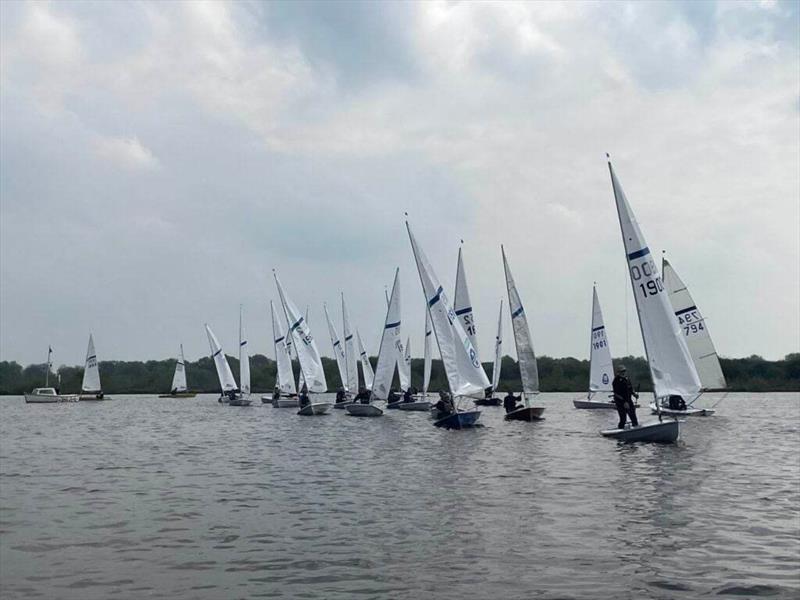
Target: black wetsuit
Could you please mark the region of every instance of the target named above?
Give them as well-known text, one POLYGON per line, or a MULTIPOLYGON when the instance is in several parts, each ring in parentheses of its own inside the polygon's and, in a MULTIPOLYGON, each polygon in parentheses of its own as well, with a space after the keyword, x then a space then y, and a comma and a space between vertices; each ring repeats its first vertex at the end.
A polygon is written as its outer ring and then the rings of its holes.
POLYGON ((517 402, 518 398, 509 392, 509 394, 504 398, 503 403, 506 413, 510 413, 517 409, 517 402))
POLYGON ((634 392, 630 380, 622 374, 618 374, 614 379, 612 383, 615 404, 619 417, 618 429, 624 429, 627 418, 630 417, 631 424, 638 427, 638 421, 632 396, 638 397, 638 393, 634 392))

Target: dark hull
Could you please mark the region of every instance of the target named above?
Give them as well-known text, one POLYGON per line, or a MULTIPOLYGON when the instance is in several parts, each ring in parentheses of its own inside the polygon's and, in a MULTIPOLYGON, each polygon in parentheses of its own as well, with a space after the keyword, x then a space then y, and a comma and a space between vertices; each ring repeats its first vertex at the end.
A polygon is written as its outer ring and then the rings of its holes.
POLYGON ((162 394, 157 397, 161 398, 194 398, 197 394, 193 392, 180 392, 175 394, 162 394))
POLYGON ((474 401, 475 405, 480 406, 502 406, 502 399, 498 398, 482 398, 474 401))
POLYGON ((477 426, 477 422, 480 417, 480 411, 471 411, 467 412, 458 412, 445 417, 434 422, 434 426, 447 429, 463 429, 475 427, 477 426))
POLYGON ((543 419, 542 415, 544 411, 544 407, 523 407, 506 414, 505 416, 505 420, 534 421, 541 420, 543 419))

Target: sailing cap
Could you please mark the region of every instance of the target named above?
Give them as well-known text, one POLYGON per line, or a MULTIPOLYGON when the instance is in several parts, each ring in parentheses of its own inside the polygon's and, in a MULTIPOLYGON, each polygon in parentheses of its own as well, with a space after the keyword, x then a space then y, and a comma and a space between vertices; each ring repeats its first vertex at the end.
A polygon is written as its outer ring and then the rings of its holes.
POLYGON ((618 373, 626 372, 627 370, 625 366, 623 365, 622 365, 618 367, 617 370, 618 373))

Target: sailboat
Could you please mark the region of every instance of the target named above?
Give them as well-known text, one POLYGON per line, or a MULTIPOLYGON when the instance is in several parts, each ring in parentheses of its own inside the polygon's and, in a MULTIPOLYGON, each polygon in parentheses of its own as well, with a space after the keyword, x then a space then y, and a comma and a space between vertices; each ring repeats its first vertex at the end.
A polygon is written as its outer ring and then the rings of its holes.
POLYGON ((358 347, 365 387, 367 390, 371 390, 373 386, 374 372, 368 356, 366 352, 358 331, 356 331, 356 335, 358 343, 358 347))
MULTIPOLYGON (((656 401, 673 396, 692 397, 700 392, 701 383, 685 340, 681 332, 666 290, 646 242, 615 173, 609 157, 608 163, 633 293, 636 303, 640 327, 653 385, 656 401)), ((664 421, 660 420, 627 429, 613 429, 602 431, 602 435, 624 441, 642 441, 675 442, 680 434, 680 423, 677 419, 664 421)))
POLYGON ((272 395, 271 402, 274 408, 286 408, 298 406, 297 392, 292 367, 290 349, 287 344, 287 340, 280 325, 280 321, 275 314, 274 303, 270 301, 273 336, 277 371, 276 394, 272 395))
MULTIPOLYGON (((699 377, 703 391, 721 391, 728 387, 705 319, 700 312, 686 286, 666 258, 662 258, 662 272, 664 285, 669 293, 669 298, 699 377)), ((650 405, 655 414, 661 412, 672 415, 693 416, 708 416, 714 414, 715 409, 693 406, 701 394, 699 394, 685 402, 685 408, 681 408, 681 403, 676 396, 661 400, 661 406, 650 405)))
POLYGON ((541 406, 531 406, 531 395, 535 398, 539 391, 539 384, 538 365, 532 343, 532 339, 526 315, 508 263, 504 249, 501 244, 501 250, 507 287, 510 314, 522 384, 522 398, 524 406, 505 414, 505 420, 516 420, 531 421, 541 419, 545 408, 541 406))
MULTIPOLYGON (((421 399, 413 399, 410 401, 402 400, 393 405, 398 409, 408 411, 429 412, 432 405, 433 404, 425 399, 425 391, 421 399)), ((411 368, 411 347, 410 338, 407 338, 404 357, 404 365, 405 371, 409 379, 408 387, 405 389, 413 389, 410 382, 411 368)), ((428 383, 424 383, 424 388, 426 392, 428 383)), ((430 373, 428 372, 427 377, 429 382, 430 373)), ((428 353, 429 355, 429 348, 427 348, 428 353)))
MULTIPOLYGON (((289 334, 293 338, 295 350, 298 356, 304 381, 303 386, 308 393, 323 393, 327 391, 327 385, 321 358, 312 334, 305 319, 300 313, 296 306, 285 293, 276 273, 273 273, 288 326, 289 334)), ((303 407, 302 403, 297 414, 304 416, 322 415, 327 413, 333 404, 326 402, 310 402, 303 407)))
POLYGON ((605 331, 603 317, 595 285, 593 291, 593 297, 590 339, 590 373, 589 390, 586 400, 573 399, 574 407, 580 409, 615 409, 612 384, 614 373, 609 343, 605 331))
POLYGON ((357 364, 358 360, 358 356, 356 352, 354 336, 351 328, 349 315, 343 293, 342 294, 342 315, 343 321, 345 378, 342 382, 346 382, 346 389, 352 395, 358 394, 358 369, 357 364))
POLYGON ((503 403, 499 397, 495 397, 494 394, 497 390, 499 384, 502 361, 502 325, 503 303, 501 298, 498 320, 497 333, 495 343, 495 352, 492 375, 491 386, 486 392, 485 397, 475 401, 476 405, 489 406, 499 406, 503 403))
MULTIPOLYGON (((346 359, 344 349, 332 323, 330 317, 326 304, 323 305, 332 345, 333 351, 335 357, 338 370, 342 384, 342 389, 348 393, 346 359)), ((350 402, 346 399, 340 402, 338 401, 334 404, 334 408, 343 408, 350 402)))
POLYGON ((396 360, 399 384, 400 384, 401 398, 392 402, 387 404, 387 409, 399 409, 404 402, 402 396, 404 396, 406 391, 411 388, 410 374, 411 358, 407 340, 406 346, 404 346, 401 339, 398 336, 395 342, 396 360))
POLYGON ((252 403, 250 397, 251 393, 249 352, 247 347, 248 343, 245 335, 242 314, 242 308, 240 305, 239 326, 239 362, 240 370, 239 393, 229 399, 229 405, 234 406, 248 406, 252 403))
POLYGON ((162 394, 158 396, 161 398, 191 398, 196 396, 196 393, 188 391, 187 386, 187 382, 185 370, 185 362, 182 344, 181 343, 178 357, 171 386, 171 392, 168 394, 162 394))
POLYGON ((214 362, 221 390, 221 394, 218 400, 221 403, 229 402, 232 397, 235 398, 238 388, 235 380, 222 348, 213 332, 208 324, 205 324, 208 339, 212 358, 214 362))
POLYGON ((58 388, 49 387, 49 377, 52 366, 52 347, 49 345, 45 375, 45 387, 32 389, 32 392, 25 394, 25 403, 49 403, 72 402, 77 402, 79 398, 77 394, 60 394, 60 373, 58 380, 58 388))
POLYGON ((461 411, 458 407, 458 397, 472 396, 482 393, 485 388, 489 386, 489 381, 468 336, 450 304, 445 292, 425 254, 413 235, 410 225, 406 220, 406 226, 424 294, 446 375, 450 392, 453 399, 453 412, 436 420, 433 424, 438 427, 461 429, 475 426, 480 416, 480 411, 476 410, 461 411))
POLYGON ((346 407, 347 412, 354 416, 381 416, 383 411, 370 403, 374 400, 388 400, 395 370, 395 365, 399 366, 397 350, 397 345, 402 346, 401 337, 401 312, 399 274, 399 267, 396 271, 382 331, 377 363, 369 400, 368 404, 354 403, 346 407))
POLYGON ((82 401, 99 401, 111 398, 105 398, 101 387, 99 371, 99 364, 96 355, 92 333, 90 335, 88 345, 80 396, 78 397, 82 401))

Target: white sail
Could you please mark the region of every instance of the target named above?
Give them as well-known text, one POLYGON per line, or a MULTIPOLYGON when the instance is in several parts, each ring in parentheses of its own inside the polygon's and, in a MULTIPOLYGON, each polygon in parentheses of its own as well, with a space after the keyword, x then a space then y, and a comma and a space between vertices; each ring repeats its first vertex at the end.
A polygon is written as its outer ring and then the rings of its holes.
POLYGON ((609 343, 606 335, 602 312, 596 290, 593 286, 593 293, 592 316, 590 338, 590 375, 589 392, 612 392, 613 366, 609 343))
POLYGON ((357 357, 355 346, 355 342, 350 325, 349 316, 343 294, 342 295, 343 329, 344 341, 344 348, 347 388, 355 394, 358 389, 358 380, 357 357))
POLYGON ((332 323, 330 317, 326 304, 324 304, 324 310, 331 340, 334 356, 335 357, 342 386, 347 391, 352 391, 348 387, 348 381, 345 363, 345 354, 344 349, 332 323))
POLYGON ((242 309, 240 305, 239 334, 239 353, 240 375, 240 388, 242 395, 249 395, 251 392, 249 355, 247 338, 246 337, 242 320, 242 309))
POLYGON ((236 390, 237 386, 231 370, 221 346, 208 324, 205 325, 210 346, 212 358, 214 361, 222 392, 227 392, 231 390, 236 390))
POLYGON ((410 389, 411 385, 411 361, 410 338, 407 337, 405 348, 404 347, 403 360, 398 364, 399 370, 400 386, 403 391, 410 389), (399 368, 401 364, 403 368, 399 368))
POLYGON ((92 334, 90 334, 88 345, 82 384, 81 388, 83 392, 98 392, 102 390, 101 386, 98 363, 93 340, 92 334))
POLYGON ((313 337, 305 319, 291 300, 284 292, 276 273, 275 280, 289 327, 289 334, 293 337, 295 350, 298 356, 305 384, 310 392, 322 393, 327 391, 327 385, 320 355, 313 337))
POLYGON ((185 369, 185 363, 182 345, 181 343, 179 355, 174 374, 172 382, 171 390, 178 392, 183 392, 187 390, 187 385, 185 369))
POLYGON ((294 376, 292 368, 290 350, 286 343, 286 338, 280 325, 280 320, 276 318, 273 301, 270 302, 275 355, 276 355, 277 379, 277 386, 283 394, 296 394, 296 390, 294 376))
POLYGON ((398 346, 402 347, 401 336, 401 309, 400 298, 399 269, 397 269, 395 276, 389 303, 382 333, 372 390, 372 396, 379 399, 387 400, 394 375, 395 366, 398 362, 398 346))
POLYGON ((706 322, 692 298, 687 288, 670 263, 664 258, 662 262, 662 269, 663 281, 669 293, 669 297, 680 327, 695 365, 702 387, 709 390, 717 390, 726 388, 726 381, 706 322))
POLYGON ((496 391, 499 384, 502 364, 502 326, 503 302, 501 298, 498 320, 497 332, 495 344, 495 352, 493 369, 492 374, 492 391, 496 391))
POLYGON ((426 317, 425 322, 424 345, 423 391, 423 395, 426 395, 429 387, 431 374, 432 362, 431 337, 433 333, 430 319, 430 315, 426 302, 425 309, 425 313, 426 317))
POLYGON ((522 384, 523 394, 539 393, 539 381, 538 366, 532 342, 532 338, 527 318, 506 257, 503 246, 501 246, 509 303, 510 314, 522 384))
POLYGON ((701 387, 700 381, 685 340, 679 329, 678 323, 654 261, 609 159, 609 168, 634 297, 656 397, 661 398, 676 394, 688 398, 696 396, 701 387))
POLYGON ((454 303, 453 308, 464 330, 468 336, 477 356, 479 361, 476 331, 472 306, 470 299, 465 273, 462 255, 462 248, 459 247, 456 278, 454 296, 454 303))
POLYGON ((489 381, 478 358, 474 348, 450 304, 445 292, 422 249, 418 244, 411 230, 410 225, 406 222, 408 232, 423 290, 428 306, 434 331, 451 393, 455 396, 480 394, 489 385, 489 381))
POLYGON ((365 387, 369 390, 371 390, 373 386, 374 376, 374 372, 367 353, 366 352, 358 330, 356 334, 364 379, 365 387))

